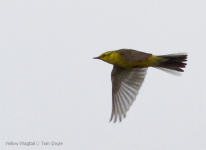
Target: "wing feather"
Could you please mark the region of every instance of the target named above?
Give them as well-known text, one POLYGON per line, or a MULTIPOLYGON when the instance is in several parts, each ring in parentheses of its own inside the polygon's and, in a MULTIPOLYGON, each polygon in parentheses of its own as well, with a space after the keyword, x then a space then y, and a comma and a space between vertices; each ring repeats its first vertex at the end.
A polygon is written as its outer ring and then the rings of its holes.
POLYGON ((126 104, 125 105, 125 111, 126 113, 129 109, 130 104, 126 97, 124 93, 124 90, 123 92, 121 88, 119 94, 120 92, 120 98, 122 99, 122 103, 126 104))
POLYGON ((144 80, 147 70, 147 68, 141 68, 125 69, 114 66, 112 73, 112 112, 110 121, 114 120, 115 123, 119 118, 119 121, 126 117, 126 112, 128 111, 135 100, 141 86, 144 80))
POLYGON ((121 111, 121 115, 122 113, 125 119, 126 115, 125 112, 126 110, 126 106, 124 102, 125 101, 121 101, 121 97, 119 93, 117 93, 117 95, 120 107, 121 111))

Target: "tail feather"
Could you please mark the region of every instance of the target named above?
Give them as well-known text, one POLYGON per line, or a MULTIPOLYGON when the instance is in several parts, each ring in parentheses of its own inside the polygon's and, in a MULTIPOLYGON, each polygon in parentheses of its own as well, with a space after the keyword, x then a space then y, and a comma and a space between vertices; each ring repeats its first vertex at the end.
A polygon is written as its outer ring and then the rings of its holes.
POLYGON ((181 68, 185 68, 187 64, 185 63, 187 60, 187 54, 185 53, 179 53, 175 54, 163 55, 157 56, 168 60, 165 60, 167 61, 161 62, 159 63, 157 67, 156 65, 155 68, 162 70, 171 74, 177 75, 181 75, 182 74, 180 73, 185 71, 181 68))

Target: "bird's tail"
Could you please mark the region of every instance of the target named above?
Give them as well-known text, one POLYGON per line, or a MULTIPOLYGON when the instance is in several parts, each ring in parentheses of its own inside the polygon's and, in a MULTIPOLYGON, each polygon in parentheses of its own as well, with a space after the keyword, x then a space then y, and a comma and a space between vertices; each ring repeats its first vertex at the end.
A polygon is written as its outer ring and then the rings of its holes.
POLYGON ((185 71, 181 68, 186 68, 184 67, 188 64, 184 63, 187 61, 187 54, 185 53, 177 53, 175 54, 163 55, 157 56, 165 59, 166 59, 166 61, 161 62, 156 66, 154 67, 161 70, 162 70, 171 74, 177 75, 181 75, 182 74, 180 73, 185 71))

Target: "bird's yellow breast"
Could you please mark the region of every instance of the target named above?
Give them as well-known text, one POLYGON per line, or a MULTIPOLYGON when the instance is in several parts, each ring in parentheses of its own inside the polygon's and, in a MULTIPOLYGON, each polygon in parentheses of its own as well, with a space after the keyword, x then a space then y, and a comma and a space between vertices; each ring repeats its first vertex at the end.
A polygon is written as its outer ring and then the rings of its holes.
POLYGON ((119 67, 124 68, 129 68, 127 69, 132 68, 132 64, 126 61, 125 60, 122 56, 120 56, 122 55, 117 52, 113 52, 110 56, 110 58, 108 62, 109 63, 110 63, 119 67))

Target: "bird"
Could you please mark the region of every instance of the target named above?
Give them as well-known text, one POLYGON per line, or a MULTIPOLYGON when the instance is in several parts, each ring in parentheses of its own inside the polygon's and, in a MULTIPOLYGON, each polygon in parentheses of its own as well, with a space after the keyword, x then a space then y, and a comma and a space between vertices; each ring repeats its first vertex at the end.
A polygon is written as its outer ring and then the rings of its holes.
POLYGON ((128 111, 135 100, 137 96, 145 78, 148 68, 151 67, 156 68, 171 74, 178 76, 180 76, 182 72, 184 72, 183 68, 185 68, 187 64, 186 65, 187 57, 187 53, 177 53, 165 55, 155 55, 131 49, 118 49, 120 50, 110 51, 106 52, 97 57, 92 58, 94 59, 98 59, 106 62, 113 65, 113 69, 111 74, 112 88, 112 111, 111 115, 110 122, 113 120, 114 124, 118 119, 120 123, 124 117, 125 118, 128 111))

